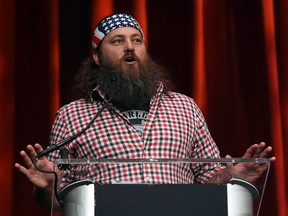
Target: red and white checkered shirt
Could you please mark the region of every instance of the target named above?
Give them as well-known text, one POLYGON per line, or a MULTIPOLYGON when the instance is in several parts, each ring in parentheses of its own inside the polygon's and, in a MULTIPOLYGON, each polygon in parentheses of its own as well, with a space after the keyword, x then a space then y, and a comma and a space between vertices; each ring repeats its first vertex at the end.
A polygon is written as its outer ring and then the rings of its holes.
MULTIPOLYGON (((93 124, 86 132, 65 146, 76 158, 102 158, 133 159, 138 158, 142 159, 157 158, 220 158, 219 151, 208 130, 206 123, 202 114, 195 102, 190 98, 177 92, 169 92, 169 95, 163 93, 164 85, 160 83, 156 94, 150 102, 150 110, 144 128, 142 137, 137 131, 120 111, 110 103, 103 111, 93 124)), ((90 167, 88 172, 89 178, 98 183, 126 182, 147 183, 193 183, 197 182, 204 183, 212 176, 222 168, 219 164, 207 164, 203 165, 179 164, 117 164, 112 165, 98 165, 94 167, 90 167)), ((80 99, 62 107, 57 113, 51 135, 51 143, 56 143, 69 136, 72 136, 82 130, 87 125, 104 103, 98 100, 94 102, 88 102, 84 99, 80 99)), ((53 160, 60 157, 58 150, 49 155, 49 159, 53 160)), ((104 98, 103 93, 98 89, 99 95, 104 98)), ((66 181, 73 181, 71 178, 66 181)))

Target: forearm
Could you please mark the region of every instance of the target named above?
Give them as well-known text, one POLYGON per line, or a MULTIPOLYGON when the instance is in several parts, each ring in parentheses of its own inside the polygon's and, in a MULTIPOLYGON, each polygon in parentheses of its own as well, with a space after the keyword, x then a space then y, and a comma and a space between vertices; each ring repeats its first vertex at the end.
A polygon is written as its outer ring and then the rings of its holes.
POLYGON ((224 184, 228 183, 231 178, 229 171, 225 168, 224 169, 220 169, 211 179, 209 179, 208 183, 215 184, 224 184))
POLYGON ((61 208, 61 206, 56 197, 54 193, 52 188, 48 190, 45 190, 40 188, 34 187, 33 192, 33 194, 38 204, 42 207, 49 210, 53 207, 53 210, 60 210, 61 208))

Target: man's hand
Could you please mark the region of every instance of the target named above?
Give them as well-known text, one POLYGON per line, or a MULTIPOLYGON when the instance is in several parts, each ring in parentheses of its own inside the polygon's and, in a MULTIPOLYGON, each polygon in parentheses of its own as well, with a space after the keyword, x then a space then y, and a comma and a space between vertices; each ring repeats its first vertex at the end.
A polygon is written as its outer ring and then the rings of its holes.
POLYGON ((39 144, 35 144, 34 146, 30 145, 27 145, 27 151, 21 151, 20 154, 23 160, 24 164, 23 166, 18 163, 15 164, 15 167, 26 176, 29 181, 35 186, 42 189, 47 190, 51 189, 51 182, 53 185, 53 182, 54 176, 49 173, 40 172, 40 171, 35 168, 37 167, 39 169, 52 172, 54 170, 53 167, 53 162, 49 161, 46 157, 42 157, 38 159, 35 163, 35 166, 34 166, 32 159, 37 155, 37 153, 42 151, 43 149, 41 145, 39 144))
MULTIPOLYGON (((257 181, 267 169, 268 165, 264 163, 239 163, 235 165, 231 164, 233 163, 228 163, 227 166, 229 173, 234 177, 240 178, 249 182, 253 184, 255 184, 257 181)), ((246 151, 242 158, 268 158, 271 163, 277 159, 274 157, 269 157, 272 151, 272 147, 270 146, 266 147, 266 145, 263 141, 259 144, 254 144, 249 147, 246 151)), ((226 158, 231 158, 231 156, 227 154, 226 158)))
MULTIPOLYGON (((44 150, 40 144, 35 144, 34 146, 30 145, 27 145, 27 151, 21 150, 20 155, 25 165, 20 165, 19 163, 15 163, 15 167, 22 173, 26 176, 29 181, 34 185, 34 195, 38 203, 45 208, 49 209, 51 206, 51 202, 53 193, 53 189, 54 175, 51 173, 54 172, 53 162, 49 161, 46 157, 39 157, 33 164, 33 160, 37 154, 44 150)), ((59 209, 60 205, 55 197, 53 197, 54 201, 54 209, 59 209)), ((58 175, 62 176, 62 171, 57 169, 56 171, 58 175)))

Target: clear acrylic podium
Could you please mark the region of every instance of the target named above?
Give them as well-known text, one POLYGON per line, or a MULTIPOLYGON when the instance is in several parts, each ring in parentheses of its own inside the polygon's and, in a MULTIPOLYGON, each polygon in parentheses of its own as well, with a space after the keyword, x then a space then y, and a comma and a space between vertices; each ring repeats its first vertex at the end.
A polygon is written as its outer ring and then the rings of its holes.
POLYGON ((204 216, 212 215, 217 216, 248 216, 259 215, 262 201, 270 167, 270 161, 266 158, 234 158, 178 159, 152 158, 150 159, 58 159, 54 162, 55 167, 64 169, 64 176, 58 178, 55 182, 55 192, 63 207, 64 216, 136 216, 148 215, 151 216, 168 216, 172 215, 183 216, 195 215, 204 216), (229 183, 225 184, 213 184, 185 183, 181 182, 177 183, 136 181, 136 182, 119 181, 119 179, 111 179, 108 181, 101 181, 101 174, 97 173, 97 169, 110 169, 111 173, 115 167, 120 168, 150 166, 158 166, 163 167, 189 165, 190 166, 202 166, 208 164, 226 165, 227 164, 237 164, 244 163, 249 166, 266 166, 266 170, 257 181, 252 183, 245 180, 245 176, 233 176, 229 183))

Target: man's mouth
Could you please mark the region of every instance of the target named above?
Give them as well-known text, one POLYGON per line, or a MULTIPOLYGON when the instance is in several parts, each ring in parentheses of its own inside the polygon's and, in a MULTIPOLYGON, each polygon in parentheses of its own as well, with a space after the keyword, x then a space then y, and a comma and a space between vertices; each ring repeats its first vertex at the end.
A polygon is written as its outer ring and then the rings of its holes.
POLYGON ((126 58, 125 56, 124 62, 129 64, 134 63, 136 63, 136 59, 132 56, 127 56, 126 58))

